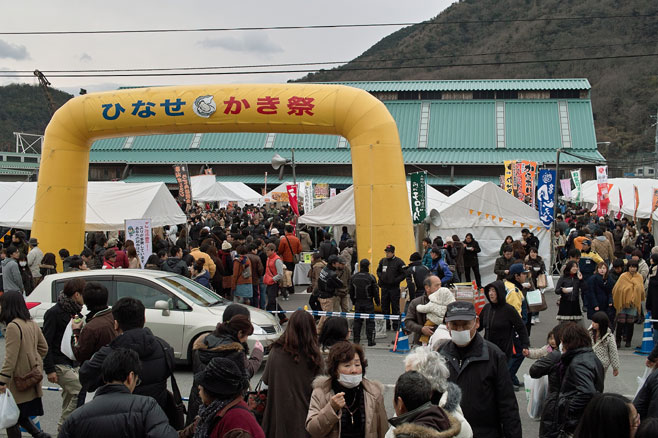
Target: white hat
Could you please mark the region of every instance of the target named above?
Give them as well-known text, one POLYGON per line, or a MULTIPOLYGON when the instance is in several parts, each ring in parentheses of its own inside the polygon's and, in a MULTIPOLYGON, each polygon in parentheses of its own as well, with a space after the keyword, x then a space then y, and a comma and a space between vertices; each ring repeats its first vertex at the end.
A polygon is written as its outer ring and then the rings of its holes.
POLYGON ((278 229, 276 228, 272 228, 270 232, 270 234, 278 234, 276 235, 280 234, 278 229))
POLYGON ((232 245, 228 241, 224 241, 222 244, 222 245, 221 249, 227 251, 225 250, 230 250, 232 249, 232 245))

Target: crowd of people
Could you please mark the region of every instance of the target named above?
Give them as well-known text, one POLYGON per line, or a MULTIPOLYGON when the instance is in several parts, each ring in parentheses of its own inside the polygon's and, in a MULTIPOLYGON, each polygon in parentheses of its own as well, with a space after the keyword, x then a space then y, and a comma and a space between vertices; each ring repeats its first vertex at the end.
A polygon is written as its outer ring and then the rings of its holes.
MULTIPOLYGON (((144 304, 128 296, 108 307, 108 290, 101 284, 71 278, 44 317, 43 330, 33 322, 24 300, 44 277, 57 271, 56 255, 40 251, 37 239, 17 230, 2 253, 0 320, 6 327, 6 356, 0 374, 0 394, 10 389, 21 411, 17 424, 7 430, 8 437, 20 437, 20 426, 34 437, 47 438, 29 419, 43 414, 41 378, 62 387, 62 405, 57 434, 62 437, 94 436, 265 437, 522 437, 521 421, 515 392, 524 386, 516 375, 524 359, 532 360, 531 378, 548 378, 548 388, 541 412, 540 437, 604 437, 655 437, 658 424, 658 346, 645 362, 653 370, 633 401, 605 391, 605 376, 610 367, 614 377, 621 371, 618 349, 631 347, 634 324, 642 321, 646 310, 658 315, 658 250, 648 229, 623 219, 616 222, 580 211, 557 217, 554 243, 558 255, 553 265, 539 256, 539 239, 526 229, 503 240, 493 272, 497 279, 483 286, 477 255, 482 251, 474 235, 424 238, 421 250, 402 261, 391 244, 375 268, 368 259, 359 259, 354 239, 344 227, 337 242, 327 230, 296 227, 291 209, 245 207, 208 211, 200 206, 190 212, 188 225, 162 227, 153 234, 153 253, 143 266, 187 276, 234 302, 226 308, 215 330, 195 340, 192 350, 193 383, 185 416, 179 400, 172 347, 146 327, 144 304), (301 252, 313 252, 307 289, 311 309, 373 313, 377 307, 393 317, 385 322, 390 330, 402 329, 412 336, 413 350, 404 358, 405 372, 397 378, 392 401, 396 415, 387 415, 382 384, 365 377, 369 361, 360 340, 364 324, 367 346, 376 346, 374 320, 356 319, 351 328, 346 318, 316 318, 301 309, 286 317, 277 303, 295 292, 291 277, 301 252), (264 360, 264 348, 258 341, 250 349, 247 340, 254 330, 245 304, 276 312, 286 330, 272 345, 259 385, 249 385, 264 360), (557 323, 542 346, 531 346, 530 333, 550 298, 533 292, 547 290, 553 269, 561 273, 553 289, 558 302, 557 323), (456 300, 452 284, 472 280, 483 289, 487 303, 478 314, 472 301, 456 300), (64 333, 72 320, 70 345, 64 333), (85 404, 86 392, 96 392, 93 400, 85 404)), ((104 233, 90 233, 80 255, 59 250, 63 270, 142 268, 133 243, 104 233)))

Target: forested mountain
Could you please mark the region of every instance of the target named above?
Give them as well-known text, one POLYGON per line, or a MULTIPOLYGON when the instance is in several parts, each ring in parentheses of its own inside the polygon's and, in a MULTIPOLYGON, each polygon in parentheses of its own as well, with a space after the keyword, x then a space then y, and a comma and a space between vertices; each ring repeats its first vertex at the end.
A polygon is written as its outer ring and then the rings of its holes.
MULTIPOLYGON (((650 115, 655 115, 658 105, 658 2, 650 0, 465 0, 454 4, 427 22, 405 28, 386 37, 349 63, 339 68, 308 75, 303 81, 387 80, 529 78, 588 78, 592 86, 592 97, 598 141, 612 141, 609 151, 610 159, 639 153, 644 155, 653 149, 655 130, 650 115), (605 58, 584 60, 580 58, 605 58)), ((605 147, 601 152, 609 154, 605 147)))

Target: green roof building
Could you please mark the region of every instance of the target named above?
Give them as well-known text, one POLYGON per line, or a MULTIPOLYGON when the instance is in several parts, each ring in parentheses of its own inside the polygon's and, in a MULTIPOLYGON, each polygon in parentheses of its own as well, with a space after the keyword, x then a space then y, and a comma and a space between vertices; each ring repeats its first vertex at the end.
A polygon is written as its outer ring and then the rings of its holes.
MULTIPOLYGON (((368 91, 384 103, 397 123, 407 172, 427 170, 430 184, 450 191, 475 179, 499 182, 504 160, 532 160, 543 166, 554 167, 557 148, 567 152, 560 156, 561 169, 583 168, 583 180, 593 176, 594 162, 605 160, 597 150, 589 83, 587 79, 516 79, 503 80, 348 82, 338 83, 368 91)), ((133 182, 158 181, 174 184, 172 163, 188 163, 192 173, 200 173, 202 168, 211 167, 219 180, 238 181, 261 187, 268 172, 268 187, 278 183, 278 177, 270 164, 274 153, 290 158, 290 149, 294 148, 298 180, 308 179, 341 187, 351 184, 351 168, 350 145, 340 136, 298 134, 250 133, 210 133, 204 134, 150 135, 99 140, 93 144, 90 155, 90 180, 124 179, 133 182)))

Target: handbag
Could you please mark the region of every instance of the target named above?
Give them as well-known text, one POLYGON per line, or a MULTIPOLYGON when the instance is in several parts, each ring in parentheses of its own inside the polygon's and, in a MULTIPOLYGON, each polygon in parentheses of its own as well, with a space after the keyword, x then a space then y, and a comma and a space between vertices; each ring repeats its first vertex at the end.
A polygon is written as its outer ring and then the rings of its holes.
POLYGON ((170 350, 170 346, 165 342, 159 338, 155 337, 163 349, 169 372, 171 373, 170 376, 173 393, 167 389, 166 402, 164 409, 164 411, 169 421, 169 423, 175 430, 182 430, 185 426, 185 417, 187 413, 186 407, 183 403, 180 391, 174 376, 174 365, 168 352, 170 350))
POLYGON ((293 256, 293 260, 295 264, 299 263, 300 259, 300 255, 293 252, 291 245, 287 236, 284 236, 288 244, 290 251, 293 256))
POLYGON ((528 312, 540 312, 546 310, 548 307, 543 293, 539 290, 528 291, 526 296, 526 300, 528 305, 528 312))
POLYGON ((539 274, 537 278, 536 283, 537 288, 542 289, 546 288, 547 286, 547 281, 546 274, 544 273, 540 274, 539 274))
MULTIPOLYGON (((26 391, 37 385, 42 381, 43 377, 43 373, 39 364, 35 364, 29 372, 22 376, 15 375, 13 378, 16 389, 20 392, 26 391)), ((21 342, 22 344, 23 334, 22 329, 18 323, 14 322, 19 329, 21 342)))
MULTIPOLYGON (((242 274, 241 274, 243 278, 250 278, 251 276, 251 266, 244 266, 242 270, 242 274)), ((241 264, 242 266, 242 262, 240 262, 241 264)))
POLYGON ((253 391, 246 392, 245 400, 249 409, 254 415, 259 423, 261 423, 263 418, 264 411, 267 403, 267 397, 268 389, 263 387, 264 384, 262 378, 261 378, 253 391))

